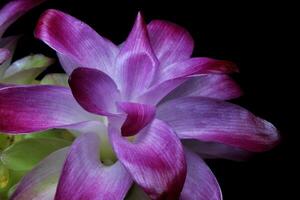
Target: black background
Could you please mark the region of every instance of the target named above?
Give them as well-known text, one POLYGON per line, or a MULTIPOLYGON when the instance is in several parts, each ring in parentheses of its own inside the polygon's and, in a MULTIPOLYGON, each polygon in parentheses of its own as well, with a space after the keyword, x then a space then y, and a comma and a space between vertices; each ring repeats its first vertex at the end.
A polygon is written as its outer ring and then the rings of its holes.
MULTIPOLYGON (((292 43, 289 26, 293 13, 289 11, 285 5, 272 2, 263 4, 260 2, 242 3, 210 1, 170 1, 114 0, 106 1, 84 0, 53 0, 44 4, 23 17, 8 30, 6 35, 19 34, 24 34, 20 41, 15 57, 20 57, 32 53, 43 53, 49 56, 55 56, 54 52, 44 44, 33 37, 33 30, 36 22, 42 11, 48 8, 55 8, 66 12, 80 19, 90 25, 98 32, 118 44, 124 41, 131 28, 138 11, 142 11, 147 22, 153 19, 165 19, 181 25, 189 30, 195 41, 194 56, 205 56, 233 61, 239 65, 240 73, 234 76, 246 94, 234 102, 250 110, 254 113, 272 122, 281 132, 282 140, 281 144, 270 152, 258 154, 249 161, 241 162, 218 160, 208 162, 220 183, 225 200, 246 199, 260 200, 279 199, 296 199, 292 195, 294 191, 293 186, 298 184, 292 182, 296 177, 296 172, 291 168, 294 164, 292 160, 292 141, 297 133, 293 127, 294 123, 292 112, 296 111, 295 94, 300 90, 295 88, 297 79, 292 78, 297 72, 297 66, 289 62, 292 57, 291 49, 286 46, 292 43)), ((48 72, 61 71, 58 62, 48 70, 48 72)))

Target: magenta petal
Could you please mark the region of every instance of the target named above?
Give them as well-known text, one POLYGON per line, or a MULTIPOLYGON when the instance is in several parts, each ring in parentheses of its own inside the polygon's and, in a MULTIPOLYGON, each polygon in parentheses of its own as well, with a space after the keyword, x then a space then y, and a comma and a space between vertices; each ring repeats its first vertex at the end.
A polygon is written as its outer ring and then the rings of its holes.
POLYGON ((0 89, 0 131, 12 133, 21 133, 39 131, 51 128, 66 126, 86 121, 95 119, 93 115, 82 109, 74 99, 70 90, 64 87, 52 86, 41 86, 21 86, 4 88, 0 89))
POLYGON ((102 115, 108 115, 116 112, 116 108, 115 103, 120 97, 119 91, 118 91, 117 87, 114 82, 109 76, 102 72, 96 69, 84 68, 78 68, 74 70, 70 77, 69 83, 73 94, 76 99, 83 108, 90 112, 102 115))
POLYGON ((150 40, 153 49, 156 55, 160 62, 160 68, 176 62, 188 59, 192 54, 194 43, 193 39, 187 30, 177 25, 170 22, 159 20, 153 20, 147 25, 150 40))
POLYGON ((5 49, 0 49, 0 65, 10 57, 10 53, 9 50, 5 49))
POLYGON ((127 114, 126 120, 122 126, 122 135, 125 136, 130 136, 134 135, 147 125, 152 121, 155 115, 155 107, 150 105, 133 103, 127 102, 118 102, 118 106, 121 110, 127 114))
POLYGON ((228 75, 223 75, 209 74, 211 75, 206 75, 192 78, 188 80, 183 84, 178 87, 173 91, 165 97, 163 101, 167 101, 167 100, 179 98, 179 97, 196 96, 208 97, 223 100, 228 100, 236 98, 242 95, 242 92, 238 84, 233 81, 228 75))
POLYGON ((223 144, 215 142, 202 142, 198 140, 182 140, 183 145, 201 156, 201 158, 206 159, 226 159, 238 161, 246 160, 252 157, 253 153, 242 149, 223 144))
POLYGON ((0 89, 7 87, 10 87, 12 85, 8 84, 1 84, 0 82, 0 89))
POLYGON ((209 168, 201 158, 195 154, 185 149, 185 154, 187 162, 188 169, 187 170, 187 175, 183 190, 182 191, 180 199, 183 200, 218 200, 222 200, 222 195, 220 187, 214 175, 209 168))
POLYGON ((278 143, 279 139, 279 135, 277 129, 270 123, 254 115, 242 107, 223 101, 202 97, 185 97, 166 102, 158 107, 157 114, 157 118, 166 121, 176 132, 181 139, 197 139, 201 141, 214 142, 222 143, 250 151, 258 152, 268 150, 278 143))
POLYGON ((236 66, 230 62, 225 61, 221 61, 207 58, 193 58, 188 60, 176 63, 165 67, 161 72, 160 76, 156 80, 156 84, 151 87, 147 89, 147 91, 142 94, 138 97, 139 101, 144 103, 151 104, 156 104, 166 96, 173 90, 191 78, 190 76, 195 75, 201 75, 209 73, 228 73, 232 72, 237 71, 236 66))
POLYGON ((136 183, 149 195, 151 199, 177 199, 179 196, 183 186, 186 174, 186 164, 183 149, 180 141, 172 130, 163 122, 159 120, 154 120, 148 128, 143 130, 138 137, 133 143, 129 142, 126 138, 122 137, 119 131, 112 127, 109 128, 109 135, 114 149, 120 161, 126 168, 136 183))
POLYGON ((132 180, 129 174, 122 165, 118 162, 111 166, 104 166, 100 161, 99 151, 100 139, 98 135, 93 133, 82 134, 79 138, 77 138, 71 147, 65 163, 63 169, 57 189, 55 200, 95 200, 120 200, 124 199, 127 192, 132 184, 132 180))
MULTIPOLYGON (((51 47, 59 53, 62 54, 70 59, 74 62, 77 63, 82 67, 96 68, 110 75, 112 69, 114 65, 115 59, 119 51, 117 46, 112 43, 106 39, 97 34, 93 29, 84 23, 71 16, 59 11, 55 10, 49 10, 44 13, 40 19, 36 28, 35 33, 36 37, 42 40, 51 47)), ((67 69, 66 71, 71 71, 67 69)))
POLYGON ((0 11, 0 38, 9 26, 14 22, 21 16, 27 12, 27 11, 36 6, 44 1, 45 0, 14 0, 12 1, 11 1, 3 7, 0 11))
POLYGON ((116 79, 120 88, 122 95, 125 100, 131 100, 135 97, 143 92, 148 87, 149 87, 156 73, 158 65, 158 61, 153 51, 148 37, 146 25, 143 20, 141 14, 138 14, 136 21, 132 30, 130 34, 124 44, 123 44, 117 59, 116 79))
POLYGON ((219 60, 208 58, 203 57, 199 57, 197 58, 193 58, 183 61, 172 64, 167 66, 161 70, 159 76, 157 80, 160 83, 167 80, 178 78, 185 77, 198 74, 219 73, 225 73, 238 72, 236 65, 231 62, 227 61, 219 60))

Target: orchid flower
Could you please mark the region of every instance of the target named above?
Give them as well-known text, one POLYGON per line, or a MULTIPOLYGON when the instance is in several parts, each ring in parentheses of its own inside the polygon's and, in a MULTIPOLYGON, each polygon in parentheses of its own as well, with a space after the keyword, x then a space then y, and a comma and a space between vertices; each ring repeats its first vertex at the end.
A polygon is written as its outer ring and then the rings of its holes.
POLYGON ((53 63, 53 59, 51 59, 39 54, 35 55, 30 55, 24 58, 18 60, 11 64, 11 60, 19 37, 17 36, 10 36, 3 38, 2 37, 8 27, 20 17, 27 12, 27 11, 43 2, 45 0, 13 0, 4 6, 0 11, 0 88, 6 86, 2 84, 26 84, 30 83, 47 67, 53 63))
POLYGON ((63 68, 70 76, 69 82, 71 89, 57 86, 27 86, 11 87, 0 89, 0 130, 15 134, 57 128, 63 128, 76 130, 82 133, 68 150, 64 149, 54 153, 42 162, 21 181, 11 199, 52 199, 59 200, 68 199, 72 200, 85 199, 124 199, 132 184, 136 183, 151 199, 193 199, 222 200, 221 190, 215 177, 203 160, 197 154, 207 157, 216 157, 233 159, 242 157, 249 152, 257 152, 269 150, 278 142, 278 132, 272 124, 258 117, 241 107, 224 101, 240 96, 239 87, 225 74, 237 71, 237 67, 230 62, 201 57, 191 58, 193 47, 192 37, 185 29, 169 22, 157 20, 151 22, 147 25, 139 13, 131 32, 125 42, 118 46, 97 34, 92 28, 71 16, 56 10, 47 10, 39 20, 35 35, 56 50, 63 68), (104 157, 108 157, 112 162, 106 164, 104 157), (110 143, 112 148, 110 153, 106 152, 110 143))

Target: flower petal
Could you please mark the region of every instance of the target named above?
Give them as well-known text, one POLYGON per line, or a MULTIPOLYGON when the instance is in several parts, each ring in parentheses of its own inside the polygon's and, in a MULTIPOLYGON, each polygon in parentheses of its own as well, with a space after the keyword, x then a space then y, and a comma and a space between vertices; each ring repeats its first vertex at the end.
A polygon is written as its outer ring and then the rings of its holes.
POLYGON ((78 200, 80 199, 97 200, 103 199, 108 200, 114 200, 123 199, 132 184, 132 179, 123 166, 118 162, 111 166, 104 166, 100 161, 99 151, 100 147, 100 139, 98 135, 93 133, 82 134, 78 139, 76 139, 72 146, 65 162, 56 193, 55 200, 78 200))
POLYGON ((0 49, 0 65, 9 58, 10 54, 11 55, 9 50, 5 49, 0 49))
POLYGON ((162 83, 154 86, 148 89, 145 93, 141 95, 137 98, 139 103, 140 102, 146 104, 150 104, 155 105, 157 104, 166 96, 173 90, 189 79, 187 78, 175 78, 177 79, 173 79, 165 81, 162 83))
POLYGON ((96 69, 82 68, 78 68, 74 70, 70 77, 69 82, 72 92, 74 96, 81 106, 90 112, 102 115, 108 115, 116 112, 116 107, 115 102, 120 99, 120 95, 117 87, 113 80, 108 76, 104 73, 96 69))
POLYGON ((276 129, 272 124, 262 119, 257 117, 245 109, 241 107, 227 102, 203 97, 185 97, 166 102, 158 107, 157 118, 166 121, 176 132, 181 139, 197 139, 201 141, 216 142, 222 143, 250 151, 258 152, 268 150, 278 143, 279 139, 278 131, 276 129))
POLYGON ((226 159, 238 161, 246 160, 250 158, 253 154, 251 152, 234 147, 219 143, 215 142, 202 142, 198 140, 181 140, 181 141, 185 147, 187 147, 194 152, 198 154, 204 159, 226 159))
POLYGON ((144 129, 133 143, 129 142, 126 138, 122 137, 119 131, 114 127, 110 126, 109 131, 109 136, 116 154, 120 161, 132 176, 135 182, 149 195, 151 199, 177 199, 179 196, 183 186, 186 174, 186 166, 183 149, 179 140, 173 131, 163 122, 159 120, 154 120, 147 129, 144 129))
POLYGON ((57 128, 95 119, 93 115, 88 113, 79 106, 73 97, 71 91, 65 87, 51 86, 41 86, 24 86, 4 88, 0 89, 0 131, 12 133, 21 133, 39 131, 51 128, 57 128))
POLYGON ((201 158, 195 154, 187 150, 185 150, 185 154, 187 162, 188 169, 187 170, 187 177, 181 194, 181 198, 179 199, 186 200, 196 199, 203 200, 222 200, 222 195, 220 187, 214 175, 209 168, 201 158))
POLYGON ((30 55, 18 60, 11 64, 7 70, 5 71, 4 76, 2 81, 6 83, 25 84, 29 84, 33 82, 37 76, 45 70, 49 65, 53 64, 54 60, 45 56, 41 54, 37 54, 35 55, 30 55))
POLYGON ((36 6, 44 1, 45 0, 13 0, 4 6, 0 11, 0 38, 9 26, 14 22, 21 16, 27 12, 27 11, 36 6))
POLYGON ((160 68, 176 62, 188 59, 192 55, 194 44, 193 38, 191 36, 188 31, 181 27, 177 25, 170 22, 159 20, 153 20, 147 25, 150 40, 153 49, 156 55, 160 62, 160 68))
POLYGON ((198 74, 217 73, 225 73, 238 72, 237 66, 232 63, 232 62, 202 57, 196 57, 198 58, 193 58, 183 61, 172 64, 167 66, 161 70, 158 78, 157 81, 159 83, 163 82, 167 80, 183 77, 185 77, 198 74))
POLYGON ((0 65, 0 79, 2 79, 3 75, 8 67, 9 67, 11 62, 12 56, 15 50, 16 45, 19 37, 15 36, 9 36, 11 37, 1 38, 0 41, 0 48, 7 49, 10 53, 9 57, 5 59, 5 61, 1 64, 0 65))
POLYGON ((71 74, 73 70, 74 70, 80 66, 81 65, 77 63, 73 60, 62 54, 58 53, 57 54, 59 61, 63 68, 65 72, 69 75, 71 74))
MULTIPOLYGON (((75 63, 77 63, 82 67, 96 68, 108 74, 109 74, 113 67, 114 66, 115 58, 119 52, 118 47, 106 39, 97 34, 93 29, 84 23, 71 16, 59 11, 50 9, 46 11, 42 16, 39 21, 37 26, 35 32, 36 37, 42 40, 52 48, 60 54, 64 55, 75 63)), ((66 69, 67 72, 71 72, 71 70, 66 69)))
POLYGON ((145 104, 141 104, 126 102, 118 102, 118 107, 127 114, 126 120, 125 121, 121 128, 123 137, 124 136, 131 136, 137 134, 138 132, 152 121, 155 115, 155 107, 150 105, 145 104))
POLYGON ((7 87, 11 87, 13 85, 9 84, 1 84, 0 82, 0 89, 7 87))
POLYGON ((118 85, 122 93, 123 98, 126 100, 131 100, 139 94, 140 94, 148 87, 149 87, 156 73, 158 65, 158 61, 153 51, 149 40, 146 26, 140 13, 139 13, 133 28, 130 34, 121 49, 119 54, 117 58, 117 70, 116 72, 118 85))
POLYGON ((138 97, 139 101, 144 103, 151 104, 157 104, 161 100, 173 90, 188 80, 192 78, 191 76, 196 74, 201 75, 209 73, 209 74, 228 73, 233 72, 238 70, 232 62, 213 60, 215 59, 203 58, 193 58, 188 60, 176 63, 166 67, 161 71, 162 73, 156 80, 154 85, 145 92, 138 97))
POLYGON ((68 148, 64 148, 55 152, 51 154, 45 159, 38 164, 35 168, 24 177, 18 185, 16 190, 13 194, 10 199, 13 200, 22 200, 26 199, 37 200, 53 200, 54 198, 57 185, 58 181, 68 150, 68 148))
POLYGON ((165 101, 182 97, 193 96, 197 96, 208 97, 223 100, 228 100, 233 99, 239 97, 242 93, 240 88, 237 83, 236 83, 227 75, 219 75, 211 74, 209 75, 205 75, 197 77, 194 77, 188 80, 184 83, 178 87, 165 97, 162 101, 165 101))

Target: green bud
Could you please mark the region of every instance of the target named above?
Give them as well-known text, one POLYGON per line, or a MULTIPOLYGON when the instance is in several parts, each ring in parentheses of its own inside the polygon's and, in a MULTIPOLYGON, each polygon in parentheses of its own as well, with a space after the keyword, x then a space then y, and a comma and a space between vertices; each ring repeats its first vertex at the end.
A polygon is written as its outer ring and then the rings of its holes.
POLYGON ((44 77, 41 81, 40 84, 47 85, 56 85, 69 87, 68 82, 68 76, 66 74, 58 73, 52 73, 54 74, 49 74, 44 77))
POLYGON ((35 54, 37 55, 32 55, 28 56, 16 61, 10 65, 8 69, 5 71, 2 82, 8 83, 21 84, 28 84, 32 83, 37 76, 42 72, 50 65, 54 62, 54 60, 45 56, 40 54, 35 54))

